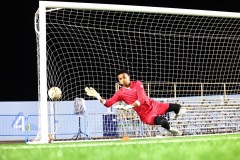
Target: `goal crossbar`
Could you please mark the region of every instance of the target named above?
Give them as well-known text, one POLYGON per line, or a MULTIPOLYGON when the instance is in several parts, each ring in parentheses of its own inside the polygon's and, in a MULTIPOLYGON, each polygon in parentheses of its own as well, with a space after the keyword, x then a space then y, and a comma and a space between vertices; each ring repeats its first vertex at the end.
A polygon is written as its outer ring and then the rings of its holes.
POLYGON ((234 12, 229 12, 206 10, 186 9, 177 8, 161 7, 142 6, 128 5, 111 4, 91 3, 85 3, 65 2, 60 2, 44 1, 40 1, 39 3, 47 8, 63 8, 80 9, 99 10, 118 11, 137 12, 154 13, 173 14, 187 15, 202 16, 212 16, 223 17, 236 18, 240 18, 240 13, 234 12))

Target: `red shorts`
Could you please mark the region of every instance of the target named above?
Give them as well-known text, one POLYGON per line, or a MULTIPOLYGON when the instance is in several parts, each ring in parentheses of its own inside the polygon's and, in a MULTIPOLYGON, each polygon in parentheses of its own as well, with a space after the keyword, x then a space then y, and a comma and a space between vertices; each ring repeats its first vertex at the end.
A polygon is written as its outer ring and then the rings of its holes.
POLYGON ((139 113, 143 113, 142 114, 142 115, 139 114, 140 117, 143 122, 143 123, 147 124, 154 125, 154 118, 157 116, 161 115, 165 115, 169 107, 169 103, 153 102, 155 103, 152 103, 150 108, 152 109, 146 114, 143 114, 145 112, 140 112, 136 111, 139 113))

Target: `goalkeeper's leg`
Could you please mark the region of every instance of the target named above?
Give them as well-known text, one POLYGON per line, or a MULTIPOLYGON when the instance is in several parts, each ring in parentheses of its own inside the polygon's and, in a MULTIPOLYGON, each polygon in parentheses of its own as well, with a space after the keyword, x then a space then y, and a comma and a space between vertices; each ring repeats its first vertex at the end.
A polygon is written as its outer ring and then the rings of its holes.
POLYGON ((154 124, 156 125, 160 125, 164 128, 168 130, 170 129, 170 126, 168 121, 165 117, 161 116, 156 116, 154 119, 154 124))
POLYGON ((182 132, 175 128, 170 127, 168 120, 164 117, 162 116, 156 116, 154 119, 154 124, 156 125, 160 125, 164 128, 166 129, 175 136, 181 136, 182 134, 182 132))
POLYGON ((187 110, 182 108, 181 109, 181 105, 177 104, 170 103, 169 106, 168 110, 166 111, 168 112, 172 112, 172 111, 176 114, 174 118, 175 119, 181 115, 187 112, 187 110))

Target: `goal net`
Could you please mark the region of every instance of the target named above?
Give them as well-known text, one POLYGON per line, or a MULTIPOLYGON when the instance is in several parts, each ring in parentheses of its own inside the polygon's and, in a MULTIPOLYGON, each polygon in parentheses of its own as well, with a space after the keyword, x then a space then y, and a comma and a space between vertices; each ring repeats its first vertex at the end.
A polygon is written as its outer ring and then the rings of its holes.
MULTIPOLYGON (((38 48, 39 102, 39 121, 36 141, 48 142, 48 132, 60 139, 64 139, 67 134, 73 136, 81 129, 80 136, 91 137, 102 137, 109 134, 104 132, 109 130, 108 126, 115 125, 114 108, 107 109, 95 99, 87 96, 84 90, 86 86, 95 88, 103 98, 109 98, 115 93, 117 80, 115 74, 118 69, 129 69, 132 80, 141 80, 145 85, 145 89, 148 95, 157 100, 188 104, 205 101, 210 102, 225 103, 230 99, 236 100, 240 98, 240 56, 239 52, 240 46, 240 13, 209 11, 153 7, 79 3, 55 2, 40 1, 38 10, 35 17, 35 26, 38 48), (85 115, 74 114, 74 101, 77 97, 85 99, 87 107, 85 115), (56 101, 50 100, 47 95, 48 89, 54 86, 59 87, 62 92, 62 98, 56 101)), ((116 129, 110 127, 110 133, 115 134, 116 129)))

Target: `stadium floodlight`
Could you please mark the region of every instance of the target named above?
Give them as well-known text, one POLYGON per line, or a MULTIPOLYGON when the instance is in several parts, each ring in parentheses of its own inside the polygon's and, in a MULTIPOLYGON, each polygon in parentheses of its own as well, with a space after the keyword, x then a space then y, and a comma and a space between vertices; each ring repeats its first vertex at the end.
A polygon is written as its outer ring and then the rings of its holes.
MULTIPOLYGON (((225 87, 223 90, 229 94, 239 94, 238 90, 240 74, 240 59, 239 55, 240 45, 240 13, 183 9, 156 7, 124 5, 67 2, 39 1, 39 8, 35 16, 35 24, 38 58, 39 109, 39 117, 38 135, 34 142, 44 143, 48 143, 48 100, 47 93, 48 89, 54 86, 61 88, 62 94, 60 102, 73 101, 75 97, 81 97, 87 100, 91 99, 85 94, 84 89, 87 85, 97 89, 103 98, 109 98, 115 91, 114 86, 116 82, 115 72, 119 69, 125 68, 130 71, 132 79, 137 79, 141 80, 145 83, 152 84, 147 89, 154 92, 150 92, 148 96, 155 97, 168 98, 189 96, 214 95, 221 94, 216 91, 220 88, 225 87), (180 91, 176 92, 178 86, 172 85, 167 85, 175 82, 179 83, 180 91), (164 85, 154 85, 156 82, 164 82, 164 85), (195 92, 205 87, 205 92, 195 92), (229 86, 224 85, 229 82, 229 86)), ((65 103, 62 107, 56 107, 63 112, 67 107, 65 103)))

